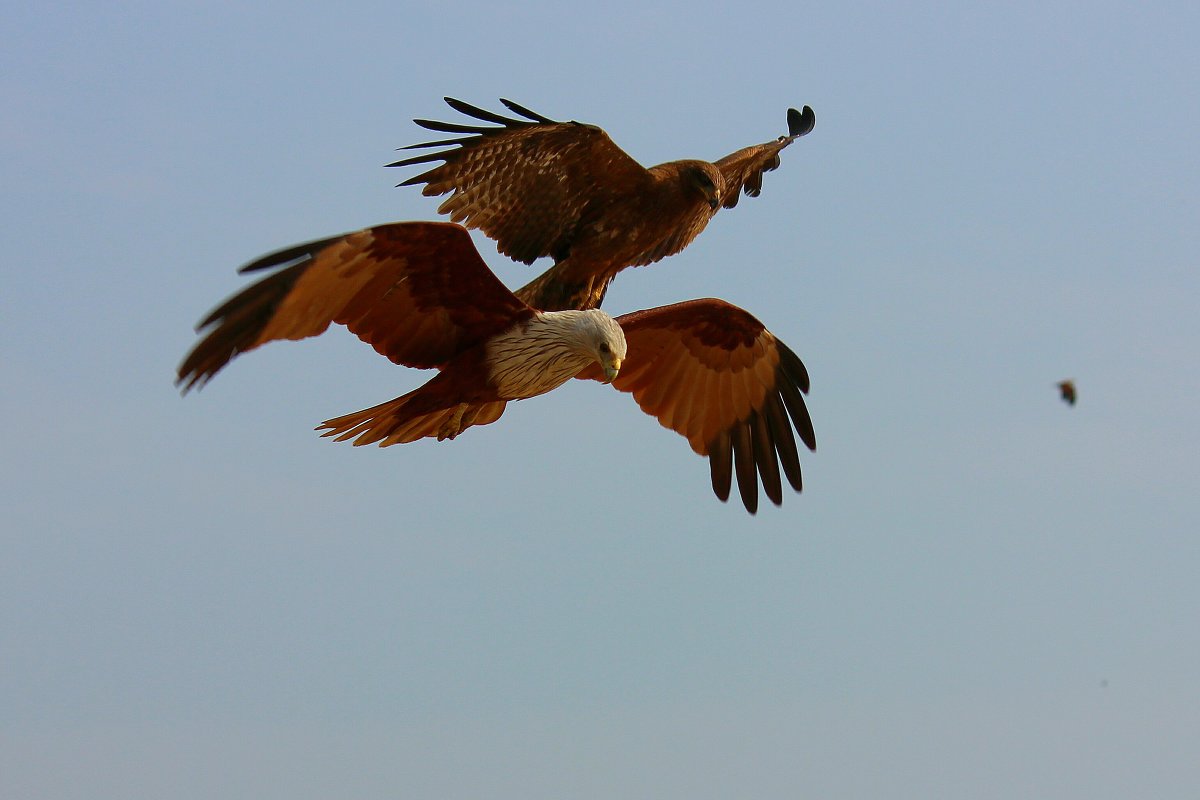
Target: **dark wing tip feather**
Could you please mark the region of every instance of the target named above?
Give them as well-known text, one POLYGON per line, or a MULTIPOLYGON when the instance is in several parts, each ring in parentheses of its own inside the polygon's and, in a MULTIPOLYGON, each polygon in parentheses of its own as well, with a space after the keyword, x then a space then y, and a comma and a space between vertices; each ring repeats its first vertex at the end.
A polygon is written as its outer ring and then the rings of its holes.
POLYGON ((453 109, 465 115, 484 121, 510 127, 519 126, 525 126, 531 123, 494 113, 455 98, 445 97, 445 102, 453 109))
POLYGON ((723 502, 727 502, 730 494, 732 479, 732 457, 731 442, 727 431, 722 431, 708 447, 711 478, 712 487, 715 495, 723 502))
POLYGON ((504 98, 500 98, 500 102, 510 110, 519 115, 533 121, 544 124, 557 124, 557 121, 532 111, 525 107, 510 100, 504 98))
POLYGON ((274 259, 281 263, 296 262, 284 269, 269 275, 226 300, 201 320, 196 327, 198 333, 207 331, 201 340, 194 345, 177 369, 176 385, 181 387, 183 393, 203 386, 241 352, 254 347, 258 336, 269 321, 282 298, 286 296, 300 275, 307 267, 306 261, 293 258, 295 248, 289 248, 248 265, 255 268, 274 265, 256 266, 259 262, 274 259))
POLYGON ((396 150, 410 150, 417 149, 460 145, 472 141, 472 137, 462 137, 460 138, 448 139, 412 144, 396 148, 396 150))
POLYGON ((805 105, 802 111, 798 111, 794 108, 789 108, 787 112, 787 120, 789 131, 789 138, 798 138, 811 132, 815 126, 815 114, 809 106, 805 105))
POLYGON ((448 152, 437 152, 424 154, 399 160, 385 165, 387 167, 400 167, 442 160, 443 161, 448 158, 448 152))
POLYGON ((305 257, 310 257, 317 251, 328 244, 343 238, 344 234, 318 240, 302 243, 272 252, 244 265, 237 270, 240 275, 286 265, 305 257))
POLYGON ((794 491, 801 492, 803 483, 800 463, 792 432, 793 425, 800 430, 801 439, 806 437, 800 419, 789 425, 785 409, 790 403, 773 394, 759 413, 755 412, 721 432, 708 446, 712 487, 715 495, 724 503, 728 500, 735 475, 741 501, 749 514, 756 514, 759 502, 758 489, 760 481, 767 498, 775 505, 780 507, 783 502, 782 479, 785 475, 794 491))
POLYGON ((807 370, 801 359, 785 344, 777 339, 775 339, 780 358, 780 366, 802 392, 806 394, 810 391, 810 378, 807 370))
POLYGON ((738 422, 732 428, 731 433, 734 467, 740 496, 747 511, 753 515, 758 511, 758 491, 757 468, 753 443, 748 420, 738 422))
POLYGON ((451 133, 461 133, 477 135, 486 133, 494 129, 475 125, 466 125, 458 123, 453 123, 424 119, 413 119, 414 123, 421 127, 435 131, 451 133))
MULTIPOLYGON (((437 167, 409 178, 396 185, 399 187, 428 183, 441 167, 437 167)), ((424 194, 431 194, 427 185, 423 191, 424 194)))
POLYGON ((784 374, 778 385, 779 395, 790 417, 798 435, 810 451, 816 451, 815 433, 812 421, 800 390, 784 374))
POLYGON ((808 373, 800 359, 785 345, 776 340, 780 355, 775 388, 767 394, 761 406, 717 435, 707 447, 713 491, 720 500, 727 502, 735 476, 742 503, 750 514, 755 514, 759 504, 758 492, 759 482, 768 499, 778 507, 783 503, 783 476, 796 492, 801 492, 803 484, 801 466, 796 441, 797 437, 811 450, 815 450, 815 432, 803 396, 808 390, 808 373))
POLYGON ((767 395, 766 402, 762 412, 768 424, 769 432, 785 474, 792 488, 797 492, 801 492, 803 484, 801 467, 793 433, 783 403, 778 394, 772 393, 767 395))
MULTIPOLYGON (((557 122, 504 99, 505 105, 525 119, 504 116, 451 97, 444 97, 445 102, 454 110, 466 116, 490 125, 465 124, 418 118, 413 120, 415 124, 426 129, 455 135, 455 137, 406 145, 396 149, 403 150, 446 148, 438 151, 416 155, 389 163, 386 167, 403 167, 438 161, 450 163, 461 157, 464 151, 469 150, 486 140, 510 132, 527 128, 539 123, 553 124, 557 122), (492 128, 491 124, 500 125, 492 128)), ((405 186, 427 183, 441 166, 429 172, 404 181, 396 186, 405 186)))
POLYGON ((768 419, 762 413, 752 413, 749 423, 753 439, 755 460, 765 493, 774 505, 778 506, 782 505, 783 498, 777 451, 768 419))

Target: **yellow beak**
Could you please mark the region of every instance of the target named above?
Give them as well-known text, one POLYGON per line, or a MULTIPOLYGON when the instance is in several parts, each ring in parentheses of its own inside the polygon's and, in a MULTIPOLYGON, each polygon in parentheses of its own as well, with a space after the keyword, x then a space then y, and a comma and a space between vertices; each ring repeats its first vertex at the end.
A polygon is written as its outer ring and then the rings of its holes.
POLYGON ((606 383, 611 383, 617 377, 622 363, 620 359, 613 359, 612 363, 602 365, 606 378, 606 383))

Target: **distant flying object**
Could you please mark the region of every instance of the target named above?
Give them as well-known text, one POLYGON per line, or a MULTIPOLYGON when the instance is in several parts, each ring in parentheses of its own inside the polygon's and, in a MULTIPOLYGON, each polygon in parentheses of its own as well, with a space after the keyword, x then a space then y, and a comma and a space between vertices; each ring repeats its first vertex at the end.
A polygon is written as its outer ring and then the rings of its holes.
POLYGON ((810 381, 802 361, 749 313, 717 299, 698 300, 612 317, 597 309, 541 312, 515 297, 485 265, 465 228, 453 223, 410 222, 383 225, 279 250, 245 265, 240 272, 273 271, 217 307, 197 325, 203 336, 179 366, 177 380, 184 392, 203 385, 236 356, 273 340, 307 338, 324 332, 332 322, 341 324, 396 364, 440 371, 422 387, 386 403, 327 421, 318 428, 339 441, 385 446, 430 437, 452 439, 472 425, 486 425, 500 418, 507 402, 548 392, 573 377, 611 382, 618 390, 630 393, 644 411, 687 438, 694 452, 709 457, 713 491, 727 501, 735 473, 743 503, 752 514, 757 510, 759 478, 770 501, 782 504, 780 469, 797 492, 802 486, 796 436, 812 451, 816 438, 803 397, 810 381))
POLYGON ((1077 396, 1076 388, 1073 381, 1068 379, 1058 382, 1057 386, 1060 392, 1061 397, 1068 405, 1073 406, 1076 404, 1077 396))
POLYGON ((415 119, 420 127, 462 136, 400 148, 446 148, 397 161, 387 166, 408 166, 440 161, 444 163, 402 182, 400 186, 424 184, 423 195, 450 195, 437 210, 469 228, 477 228, 496 241, 500 252, 528 265, 544 255, 554 258, 554 266, 514 294, 524 302, 541 310, 584 309, 600 307, 610 281, 624 268, 649 264, 685 249, 720 208, 734 208, 741 193, 758 196, 764 173, 779 167, 781 150, 814 128, 815 116, 811 108, 787 110, 788 133, 766 143, 744 148, 711 163, 699 160, 678 160, 646 169, 617 146, 601 128, 583 123, 555 121, 508 100, 500 101, 521 119, 506 117, 448 97, 445 103, 464 115, 498 127, 415 119))

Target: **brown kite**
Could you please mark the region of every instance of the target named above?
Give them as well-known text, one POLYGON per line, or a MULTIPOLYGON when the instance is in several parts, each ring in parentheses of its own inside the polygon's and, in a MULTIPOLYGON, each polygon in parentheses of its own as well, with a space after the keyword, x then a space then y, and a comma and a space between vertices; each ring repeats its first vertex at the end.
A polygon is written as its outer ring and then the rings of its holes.
POLYGON ((1075 385, 1073 380, 1068 379, 1058 382, 1056 385, 1060 392, 1061 399, 1069 405, 1074 406, 1077 400, 1077 394, 1075 385))
POLYGON ((615 319, 598 310, 537 311, 513 295, 485 265, 465 228, 451 223, 410 222, 388 224, 283 249, 245 265, 240 272, 272 271, 213 310, 197 327, 204 335, 179 366, 177 382, 185 391, 203 385, 237 355, 274 340, 307 338, 324 332, 332 322, 341 324, 396 364, 440 371, 422 387, 381 405, 326 421, 318 429, 337 439, 384 446, 429 437, 452 439, 470 426, 495 422, 508 402, 547 392, 573 377, 605 381, 632 395, 644 411, 687 438, 694 452, 709 457, 713 490, 726 501, 735 473, 744 505, 752 514, 757 510, 759 480, 772 503, 782 504, 780 469, 797 492, 802 486, 796 436, 812 451, 816 440, 803 397, 810 383, 802 361, 749 313, 717 299, 698 300, 632 313, 615 319))
POLYGON ((388 164, 398 166, 445 162, 399 184, 424 184, 423 195, 450 195, 437 210, 469 228, 477 228, 496 241, 500 252, 526 264, 548 255, 556 262, 549 270, 514 294, 525 303, 542 310, 599 308, 609 283, 622 268, 649 264, 685 249, 720 208, 734 208, 741 193, 758 196, 764 173, 779 167, 781 150, 814 128, 815 116, 811 108, 787 110, 788 133, 766 143, 744 148, 715 161, 679 160, 645 168, 618 147, 601 128, 589 124, 556 121, 507 100, 500 101, 520 118, 506 117, 448 97, 444 101, 456 111, 489 125, 451 123, 420 119, 414 121, 423 128, 457 135, 453 138, 411 145, 400 149, 445 148, 388 164))

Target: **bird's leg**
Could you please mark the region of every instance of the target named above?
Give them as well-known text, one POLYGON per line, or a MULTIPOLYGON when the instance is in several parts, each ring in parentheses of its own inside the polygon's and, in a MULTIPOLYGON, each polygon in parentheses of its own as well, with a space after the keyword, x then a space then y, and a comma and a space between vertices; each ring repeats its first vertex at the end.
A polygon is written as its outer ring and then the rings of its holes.
POLYGON ((458 404, 440 427, 437 434, 438 441, 449 439, 452 440, 467 427, 471 424, 469 419, 464 422, 464 417, 471 407, 466 404, 458 404))
POLYGON ((447 439, 453 440, 459 433, 474 425, 482 406, 466 403, 462 403, 457 405, 439 428, 437 436, 439 441, 447 439))

